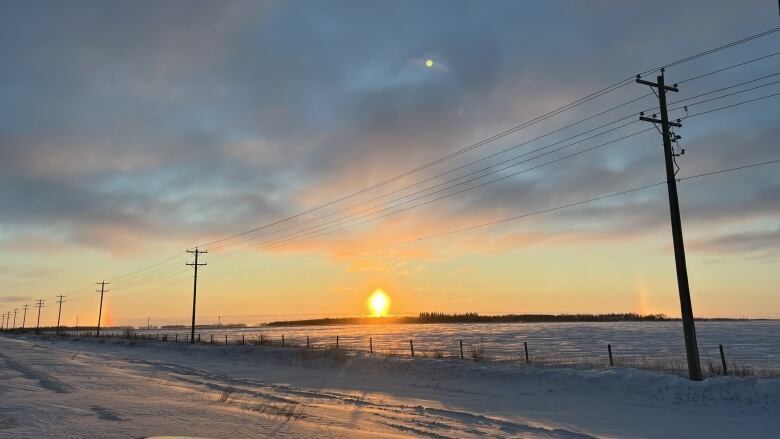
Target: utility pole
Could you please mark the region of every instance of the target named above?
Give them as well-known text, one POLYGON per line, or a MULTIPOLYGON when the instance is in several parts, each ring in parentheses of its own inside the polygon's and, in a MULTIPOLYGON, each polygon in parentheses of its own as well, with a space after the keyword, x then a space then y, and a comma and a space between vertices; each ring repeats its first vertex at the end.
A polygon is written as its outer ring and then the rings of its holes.
POLYGON ((192 317, 191 336, 191 344, 195 344, 195 326, 196 308, 197 286, 197 281, 198 267, 207 265, 207 263, 198 263, 199 254, 206 254, 208 250, 200 250, 196 247, 195 251, 191 250, 187 250, 186 252, 194 255, 194 263, 186 263, 187 266, 192 266, 194 269, 194 276, 193 299, 192 317))
POLYGON ((24 314, 23 315, 22 329, 26 328, 25 327, 26 317, 26 313, 29 306, 28 304, 24 304, 23 307, 24 314))
POLYGON ((97 323, 97 326, 96 337, 99 337, 102 314, 102 310, 103 298, 105 292, 109 291, 105 290, 105 286, 109 284, 104 281, 100 281, 102 282, 97 282, 96 284, 101 286, 100 290, 96 290, 96 292, 100 292, 100 296, 99 315, 97 323))
POLYGON ((77 314, 76 319, 75 328, 78 329, 79 316, 77 314))
POLYGON ((151 329, 150 328, 150 317, 148 317, 147 320, 147 330, 151 329))
POLYGON ((19 309, 14 309, 13 312, 14 312, 13 327, 15 330, 16 326, 16 318, 18 310, 19 309))
POLYGON ((59 306, 58 313, 57 326, 55 334, 59 336, 60 319, 61 315, 61 311, 63 300, 66 296, 62 295, 58 295, 58 302, 59 306))
POLYGON ((4 330, 5 328, 5 321, 6 315, 4 312, 2 315, 2 323, 0 325, 0 330, 4 330))
POLYGON ((46 306, 44 304, 45 300, 43 299, 38 299, 37 298, 35 307, 39 308, 38 309, 38 312, 36 328, 36 332, 40 331, 39 330, 40 324, 40 318, 41 308, 46 306))
MULTIPOLYGON (((681 154, 677 154, 672 146, 672 137, 670 127, 682 127, 679 119, 675 122, 669 122, 666 98, 666 91, 678 92, 677 84, 670 86, 664 84, 664 68, 655 83, 643 80, 637 75, 636 82, 657 89, 661 120, 657 119, 655 114, 650 118, 640 114, 640 120, 660 125, 663 143, 669 202, 678 287, 689 374, 690 380, 699 381, 703 379, 701 369, 690 294, 678 196, 676 183, 675 157, 681 154)), ((680 139, 676 135, 674 141, 680 139)))

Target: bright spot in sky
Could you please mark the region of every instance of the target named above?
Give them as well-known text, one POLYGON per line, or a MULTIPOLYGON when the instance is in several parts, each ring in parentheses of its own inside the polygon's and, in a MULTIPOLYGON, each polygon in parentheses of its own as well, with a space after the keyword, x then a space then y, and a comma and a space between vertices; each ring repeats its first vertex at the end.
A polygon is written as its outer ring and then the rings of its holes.
POLYGON ((433 60, 429 59, 428 58, 425 62, 426 67, 433 67, 434 63, 433 60))
POLYGON ((390 305, 390 300, 387 294, 381 289, 376 289, 368 299, 368 305, 371 311, 372 316, 381 317, 386 315, 390 305))

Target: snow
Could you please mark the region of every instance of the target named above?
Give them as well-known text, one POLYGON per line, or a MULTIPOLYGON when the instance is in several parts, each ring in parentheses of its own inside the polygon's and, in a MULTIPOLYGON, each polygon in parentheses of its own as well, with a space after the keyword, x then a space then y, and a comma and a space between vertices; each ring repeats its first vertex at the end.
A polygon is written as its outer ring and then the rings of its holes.
MULTIPOLYGON (((434 352, 450 356, 459 356, 459 341, 463 340, 466 357, 473 346, 483 347, 486 355, 495 359, 517 359, 523 356, 523 341, 528 343, 531 356, 540 362, 550 358, 573 363, 595 363, 608 364, 607 345, 611 343, 616 362, 649 362, 656 360, 686 364, 681 321, 641 322, 615 322, 508 323, 500 324, 431 324, 411 325, 405 324, 270 327, 234 329, 198 329, 205 342, 212 334, 216 342, 222 343, 226 334, 234 344, 244 335, 247 340, 259 338, 260 334, 277 343, 285 336, 287 343, 305 345, 307 335, 312 345, 325 346, 333 344, 338 334, 341 346, 368 351, 370 336, 375 350, 403 354, 409 354, 408 341, 413 338, 417 354, 433 356, 434 352)), ((702 363, 720 364, 719 345, 723 345, 727 360, 735 365, 780 370, 780 320, 755 321, 696 321, 697 336, 702 363)), ((177 331, 163 330, 144 331, 154 334, 172 334, 177 331)), ((189 330, 178 331, 181 340, 189 334, 189 330)))
POLYGON ((780 427, 780 379, 720 377, 696 383, 678 376, 628 369, 583 370, 467 361, 372 356, 353 352, 257 346, 210 346, 106 339, 40 338, 32 336, 0 336, 0 437, 121 438, 161 435, 188 435, 218 438, 299 437, 526 437, 535 438, 634 437, 772 437, 780 427))

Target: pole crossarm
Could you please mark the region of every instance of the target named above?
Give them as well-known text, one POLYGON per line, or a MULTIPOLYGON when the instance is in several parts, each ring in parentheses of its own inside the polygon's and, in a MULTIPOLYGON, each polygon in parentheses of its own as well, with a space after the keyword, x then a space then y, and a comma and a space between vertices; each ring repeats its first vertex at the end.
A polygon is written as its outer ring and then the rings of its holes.
MULTIPOLYGON (((640 116, 639 120, 641 121, 650 122, 658 124, 662 124, 664 122, 663 121, 659 119, 641 116, 640 116)), ((682 127, 682 124, 678 122, 668 122, 666 123, 670 126, 678 127, 678 128, 682 127)))

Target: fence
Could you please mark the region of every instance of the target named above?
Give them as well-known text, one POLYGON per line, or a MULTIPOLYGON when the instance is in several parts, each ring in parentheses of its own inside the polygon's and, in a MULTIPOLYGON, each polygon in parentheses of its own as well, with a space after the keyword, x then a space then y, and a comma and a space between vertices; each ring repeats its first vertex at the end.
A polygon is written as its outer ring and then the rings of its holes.
MULTIPOLYGON (((603 354, 578 355, 565 352, 558 352, 532 340, 518 344, 515 355, 505 355, 506 350, 500 355, 492 354, 483 336, 478 340, 451 339, 449 343, 420 343, 412 339, 395 339, 351 336, 346 339, 338 335, 317 337, 307 336, 289 337, 282 333, 271 336, 262 333, 252 334, 221 333, 215 332, 204 334, 197 332, 195 336, 195 344, 210 346, 264 346, 295 349, 337 350, 351 353, 385 357, 427 358, 431 359, 528 364, 554 367, 593 368, 625 367, 666 372, 686 376, 687 365, 684 353, 664 351, 651 354, 632 354, 628 348, 623 352, 619 346, 609 343, 601 347, 603 354)), ((702 355, 701 360, 705 375, 710 376, 724 375, 745 376, 780 377, 780 368, 762 363, 761 359, 748 356, 727 356, 726 347, 718 345, 719 356, 702 355)), ((127 330, 120 331, 101 331, 100 338, 110 338, 186 344, 191 343, 190 332, 166 332, 162 330, 127 330)), ((60 330, 58 336, 73 337, 96 337, 95 331, 60 330)), ((38 333, 53 336, 58 334, 52 330, 45 330, 38 333)))

